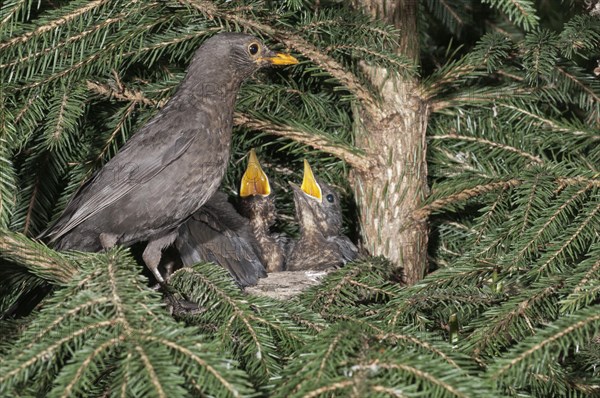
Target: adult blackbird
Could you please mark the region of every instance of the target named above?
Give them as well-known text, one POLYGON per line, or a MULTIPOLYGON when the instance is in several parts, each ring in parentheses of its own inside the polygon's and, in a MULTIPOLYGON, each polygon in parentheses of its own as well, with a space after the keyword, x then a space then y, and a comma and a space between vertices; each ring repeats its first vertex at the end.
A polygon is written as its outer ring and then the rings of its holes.
POLYGON ((299 61, 289 55, 271 52, 258 38, 244 34, 222 33, 209 39, 196 51, 183 81, 170 101, 124 145, 121 149, 74 197, 56 223, 42 235, 58 250, 73 249, 87 251, 96 251, 119 244, 130 245, 139 241, 148 241, 142 258, 159 282, 164 282, 158 270, 162 249, 172 243, 177 235, 177 228, 215 193, 225 171, 230 149, 234 104, 241 83, 255 71, 265 66, 294 64, 299 61))
POLYGON ((358 257, 358 249, 346 236, 341 235, 342 221, 342 215, 339 197, 331 187, 315 178, 307 161, 305 159, 303 182, 301 188, 290 182, 293 190, 296 214, 300 227, 300 237, 297 241, 290 243, 287 256, 286 270, 290 271, 311 270, 322 270, 333 267, 338 267, 358 257))
POLYGON ((283 236, 272 233, 271 229, 276 220, 276 209, 271 194, 270 184, 267 176, 262 169, 256 155, 255 151, 251 148, 247 168, 242 178, 240 189, 240 210, 241 214, 248 218, 255 238, 258 244, 260 256, 267 272, 275 272, 282 271, 284 267, 285 257, 285 248, 287 241, 283 236))
POLYGON ((213 262, 227 269, 239 285, 243 287, 256 285, 259 278, 265 277, 266 273, 260 255, 260 249, 251 229, 249 220, 239 214, 223 192, 218 191, 195 213, 179 228, 175 243, 184 266, 190 266, 202 261, 213 262))

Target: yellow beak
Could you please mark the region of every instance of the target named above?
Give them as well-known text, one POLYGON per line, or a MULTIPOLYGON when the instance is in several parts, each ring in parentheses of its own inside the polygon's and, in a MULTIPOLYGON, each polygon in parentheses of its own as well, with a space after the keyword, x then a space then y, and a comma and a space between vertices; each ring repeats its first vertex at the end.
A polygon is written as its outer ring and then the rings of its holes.
POLYGON ((249 158, 247 168, 241 180, 240 193, 240 197, 245 197, 257 195, 266 196, 270 195, 270 185, 267 176, 262 169, 259 162, 254 149, 250 149, 249 158))
POLYGON ((264 60, 268 62, 272 65, 291 65, 298 64, 299 62, 296 58, 288 54, 282 53, 275 53, 275 55, 270 57, 265 57, 260 60, 264 60))
POLYGON ((308 195, 316 199, 320 202, 322 199, 322 192, 320 187, 316 180, 309 164, 305 158, 304 163, 304 172, 303 181, 301 187, 302 191, 308 195))

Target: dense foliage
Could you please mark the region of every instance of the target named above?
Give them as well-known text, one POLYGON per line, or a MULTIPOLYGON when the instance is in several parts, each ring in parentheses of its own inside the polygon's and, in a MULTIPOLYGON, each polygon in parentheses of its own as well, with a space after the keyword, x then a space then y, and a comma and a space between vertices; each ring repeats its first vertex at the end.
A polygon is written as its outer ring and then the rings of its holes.
POLYGON ((158 1, 86 0, 60 1, 6 0, 0 4, 0 312, 32 313, 0 320, 0 396, 265 396, 288 397, 347 396, 365 397, 584 396, 600 393, 598 332, 600 324, 600 191, 600 82, 594 74, 600 54, 600 22, 594 1, 471 0, 422 2, 419 18, 421 57, 418 67, 394 51, 399 30, 368 19, 345 2, 301 0, 243 1, 174 0, 158 1), (56 252, 33 240, 61 211, 76 189, 116 151, 170 97, 195 49, 206 38, 221 30, 244 30, 260 35, 275 48, 287 47, 304 62, 291 68, 262 72, 245 84, 239 97, 231 165, 222 189, 234 194, 242 171, 240 161, 250 147, 256 147, 271 179, 281 214, 280 229, 293 234, 292 207, 287 180, 299 181, 302 157, 308 157, 316 173, 344 193, 348 232, 354 235, 356 219, 346 174, 348 165, 365 155, 353 145, 354 107, 374 95, 360 65, 365 61, 420 80, 418 95, 429 104, 428 148, 431 195, 426 206, 414 213, 415 220, 430 217, 430 274, 416 286, 399 286, 386 259, 366 257, 329 275, 322 284, 285 303, 240 293, 224 270, 209 263, 178 271, 171 282, 181 295, 202 305, 199 312, 177 321, 168 315, 127 249, 94 254, 56 252))

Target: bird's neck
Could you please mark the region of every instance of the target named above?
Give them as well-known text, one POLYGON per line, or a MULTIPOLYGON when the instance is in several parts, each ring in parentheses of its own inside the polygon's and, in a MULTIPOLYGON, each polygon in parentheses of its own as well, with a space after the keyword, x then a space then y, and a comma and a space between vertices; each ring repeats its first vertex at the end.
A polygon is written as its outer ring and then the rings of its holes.
POLYGON ((241 82, 230 81, 228 82, 195 82, 182 85, 179 91, 184 94, 184 97, 192 99, 194 105, 202 106, 204 104, 212 106, 219 107, 222 112, 229 110, 233 110, 235 106, 235 101, 240 88, 241 82))
POLYGON ((257 217, 252 217, 249 219, 251 227, 255 236, 259 240, 266 240, 270 239, 270 225, 266 221, 264 217, 259 216, 257 217))
POLYGON ((201 60, 191 65, 186 76, 179 87, 178 91, 186 94, 185 98, 192 98, 196 104, 210 103, 216 106, 223 107, 222 110, 229 110, 234 108, 236 98, 243 80, 244 80, 232 67, 219 64, 216 64, 214 60, 210 59, 201 60))
POLYGON ((304 225, 302 222, 300 225, 300 240, 307 241, 321 241, 327 239, 323 233, 320 229, 313 225, 304 225))

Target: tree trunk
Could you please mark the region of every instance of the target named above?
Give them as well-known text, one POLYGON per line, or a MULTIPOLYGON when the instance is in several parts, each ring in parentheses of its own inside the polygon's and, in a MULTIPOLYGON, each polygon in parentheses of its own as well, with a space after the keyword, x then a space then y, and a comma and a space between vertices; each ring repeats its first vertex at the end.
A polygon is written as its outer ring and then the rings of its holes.
MULTIPOLYGON (((421 206, 428 193, 426 153, 426 130, 429 111, 427 105, 419 98, 418 81, 413 78, 397 77, 390 74, 384 69, 364 65, 372 84, 378 89, 381 100, 376 109, 356 109, 356 144, 363 148, 376 165, 368 172, 354 171, 351 177, 360 213, 361 233, 366 248, 372 255, 383 255, 402 268, 403 281, 412 285, 423 277, 427 266, 427 252, 428 230, 426 222, 413 220, 410 214, 421 206)), ((355 0, 353 5, 376 18, 381 19, 401 29, 398 52, 418 62, 419 56, 417 22, 418 0, 355 0)))

